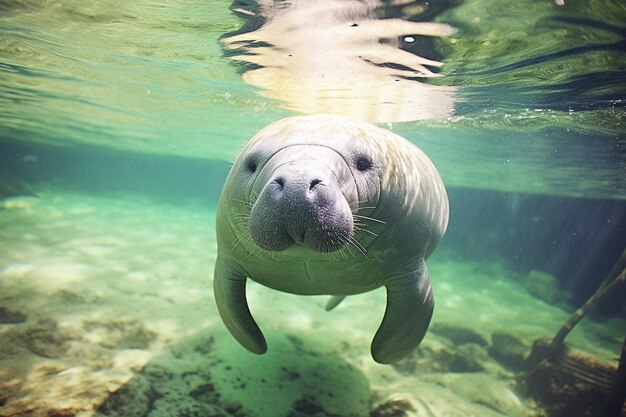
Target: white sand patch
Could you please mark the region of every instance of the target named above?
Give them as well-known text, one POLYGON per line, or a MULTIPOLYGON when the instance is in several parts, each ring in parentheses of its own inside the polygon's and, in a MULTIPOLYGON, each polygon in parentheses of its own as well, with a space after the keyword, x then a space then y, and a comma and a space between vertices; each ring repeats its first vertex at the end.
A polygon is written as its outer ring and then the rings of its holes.
POLYGON ((31 272, 35 267, 32 263, 24 263, 18 262, 16 263, 11 263, 4 265, 0 271, 0 276, 9 280, 23 278, 27 274, 31 272))

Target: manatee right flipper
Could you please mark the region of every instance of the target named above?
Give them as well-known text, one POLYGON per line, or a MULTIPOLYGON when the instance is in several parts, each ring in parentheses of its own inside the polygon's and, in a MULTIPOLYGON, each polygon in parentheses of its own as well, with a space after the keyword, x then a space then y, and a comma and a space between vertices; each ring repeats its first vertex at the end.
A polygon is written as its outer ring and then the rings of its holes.
POLYGON ((267 343, 262 333, 251 314, 247 303, 246 294, 246 282, 247 278, 244 274, 235 272, 231 264, 218 255, 215 267, 214 276, 214 293, 219 313, 224 323, 230 332, 240 344, 253 353, 261 354, 267 352, 267 343))
POLYGON ((393 363, 409 355, 421 342, 428 328, 433 313, 434 303, 431 285, 427 269, 422 258, 411 270, 388 279, 385 283, 387 290, 387 304, 383 320, 375 336, 371 346, 371 352, 375 361, 384 364, 393 363))

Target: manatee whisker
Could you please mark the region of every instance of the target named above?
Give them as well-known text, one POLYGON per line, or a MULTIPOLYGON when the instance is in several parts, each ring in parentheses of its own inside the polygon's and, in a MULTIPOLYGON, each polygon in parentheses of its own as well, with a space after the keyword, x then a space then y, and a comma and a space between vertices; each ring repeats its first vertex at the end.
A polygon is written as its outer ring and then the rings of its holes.
MULTIPOLYGON (((254 249, 254 253, 251 252, 250 255, 254 258, 258 257, 259 255, 263 250, 264 249, 257 245, 256 246, 254 249)), ((266 251, 265 252, 267 256, 268 254, 270 258, 272 258, 271 253, 272 252, 266 251)))
POLYGON ((345 244, 343 240, 340 238, 336 239, 332 239, 332 245, 339 244, 336 246, 340 246, 340 249, 335 251, 329 252, 330 257, 332 261, 337 262, 338 262, 343 259, 344 259, 342 255, 342 251, 345 244))
POLYGON ((246 213, 230 212, 228 213, 227 213, 229 217, 238 218, 249 218, 251 214, 250 212, 246 213))
POLYGON ((348 204, 352 209, 354 206, 358 206, 359 204, 367 202, 369 200, 357 200, 355 201, 349 202, 348 204))
POLYGON ((359 232, 364 232, 369 234, 375 237, 378 237, 378 234, 375 233, 362 227, 355 227, 355 230, 359 232))
MULTIPOLYGON (((327 252, 323 252, 322 254, 322 258, 327 261, 336 262, 340 261, 340 253, 343 249, 343 248, 335 251, 327 252)), ((344 243, 340 238, 339 241, 333 239, 332 238, 330 243, 334 244, 339 243, 343 244, 344 243)))
POLYGON ((233 241, 233 246, 229 252, 229 256, 234 250, 234 249, 246 239, 251 240, 251 232, 248 230, 235 238, 233 241))
POLYGON ((367 251, 363 245, 355 238, 352 236, 348 236, 348 241, 352 243, 358 249, 365 253, 367 253, 367 251))
POLYGON ((353 259, 356 257, 350 250, 348 246, 347 246, 338 251, 338 255, 341 259, 345 261, 346 260, 353 259))
POLYGON ((234 220, 235 224, 243 224, 248 222, 250 217, 251 216, 233 216, 232 219, 234 220))
POLYGON ((352 215, 356 218, 373 221, 382 224, 386 224, 386 222, 382 220, 373 218, 366 216, 359 215, 355 214, 352 215))
POLYGON ((347 236, 346 239, 346 243, 348 243, 356 248, 361 254, 365 259, 369 261, 369 259, 367 255, 367 250, 362 246, 360 242, 353 237, 351 236, 347 236))
MULTIPOLYGON (((352 259, 356 258, 356 255, 351 251, 349 246, 345 246, 338 252, 340 252, 344 255, 344 260, 352 259), (348 253, 348 254, 346 253, 347 251, 348 253), (348 255, 349 253, 349 257, 348 255)), ((349 242, 345 242, 343 243, 347 243, 349 242)))
POLYGON ((241 226, 245 227, 249 224, 249 220, 247 219, 240 219, 233 222, 232 221, 233 226, 241 226))
POLYGON ((259 257, 262 252, 264 257, 268 257, 273 260, 278 258, 279 254, 279 252, 269 251, 257 245, 256 251, 250 255, 254 258, 255 258, 259 257))
POLYGON ((232 224, 237 226, 249 224, 249 219, 247 218, 236 218, 238 219, 233 219, 232 224))
POLYGON ((234 221, 232 222, 234 225, 238 225, 247 224, 249 221, 250 217, 250 213, 228 213, 228 216, 234 221))
POLYGON ((251 205, 255 204, 254 203, 258 198, 260 194, 259 193, 252 190, 250 193, 250 197, 251 205))
POLYGON ((252 208, 253 204, 247 201, 239 199, 234 199, 232 200, 241 203, 250 208, 252 208))

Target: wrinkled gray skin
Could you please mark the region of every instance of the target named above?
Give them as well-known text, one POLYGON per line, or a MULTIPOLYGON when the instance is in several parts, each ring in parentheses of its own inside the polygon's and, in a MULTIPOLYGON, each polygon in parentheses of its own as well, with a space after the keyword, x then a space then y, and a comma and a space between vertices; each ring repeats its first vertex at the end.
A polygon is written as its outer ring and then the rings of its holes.
POLYGON ((384 317, 371 345, 372 356, 378 363, 392 363, 405 357, 417 347, 425 335, 433 312, 433 296, 425 261, 442 237, 447 226, 449 212, 447 195, 439 174, 427 156, 404 138, 369 124, 339 116, 317 115, 292 117, 277 122, 260 131, 246 146, 232 168, 222 192, 217 215, 218 253, 214 276, 214 292, 220 315, 232 335, 248 350, 260 354, 267 350, 266 340, 249 311, 244 287, 248 278, 276 290, 303 295, 333 295, 326 309, 334 308, 345 296, 365 292, 384 285, 387 291, 387 305, 384 317))

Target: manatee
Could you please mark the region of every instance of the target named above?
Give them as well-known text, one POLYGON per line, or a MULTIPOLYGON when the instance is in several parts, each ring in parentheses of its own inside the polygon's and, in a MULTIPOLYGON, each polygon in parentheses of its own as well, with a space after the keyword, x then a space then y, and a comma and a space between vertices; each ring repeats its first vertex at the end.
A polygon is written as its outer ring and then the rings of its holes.
POLYGON ((216 223, 218 250, 214 274, 214 295, 223 322, 237 341, 250 351, 259 354, 266 352, 268 344, 251 314, 246 298, 246 283, 248 278, 275 290, 302 295, 332 295, 326 309, 334 307, 346 296, 362 293, 382 286, 386 288, 387 303, 382 321, 371 345, 372 358, 379 363, 392 363, 409 355, 422 341, 432 317, 434 302, 429 275, 425 262, 445 233, 449 216, 449 204, 444 184, 430 159, 411 142, 389 131, 361 121, 334 115, 311 115, 286 118, 264 128, 248 142, 231 168, 220 197, 216 223))

